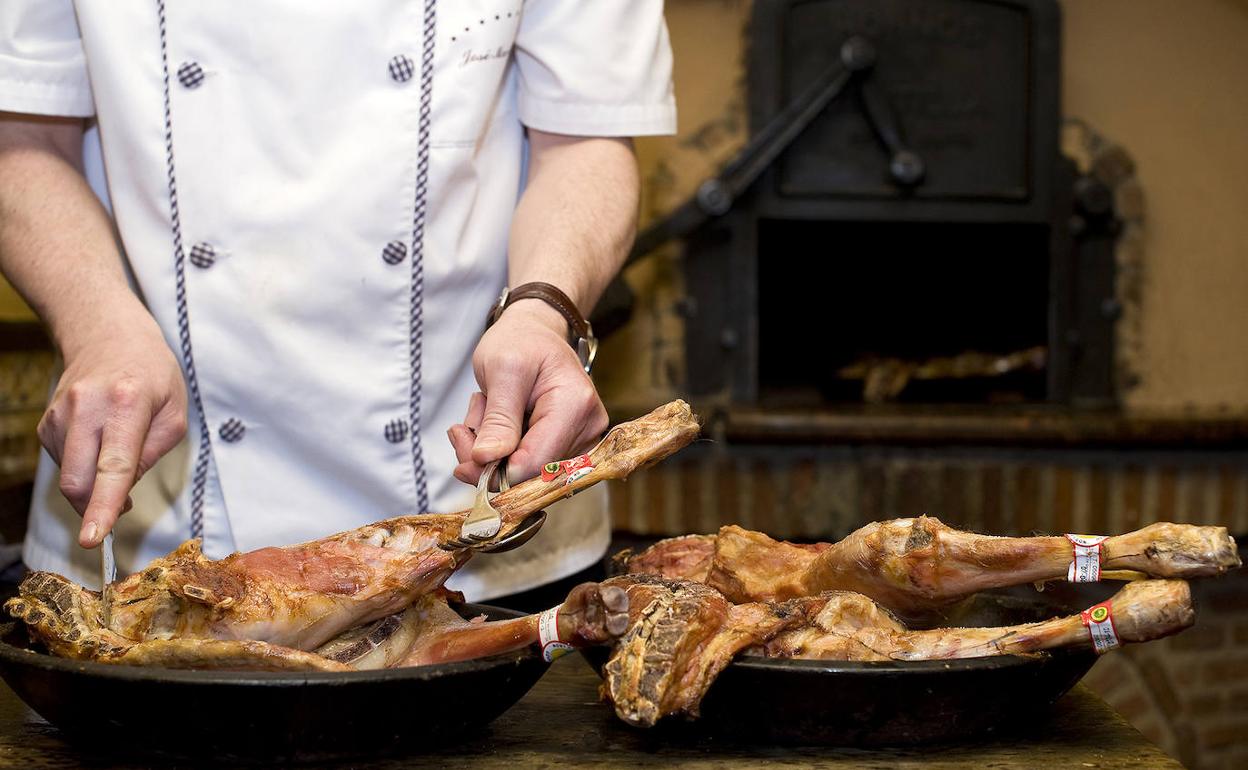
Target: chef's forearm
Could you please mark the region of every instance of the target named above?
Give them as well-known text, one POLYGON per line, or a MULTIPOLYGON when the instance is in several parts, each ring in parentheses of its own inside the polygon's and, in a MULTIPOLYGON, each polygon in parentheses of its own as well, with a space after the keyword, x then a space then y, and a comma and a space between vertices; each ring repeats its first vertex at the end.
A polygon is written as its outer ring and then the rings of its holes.
POLYGON ((509 285, 514 286, 535 280, 553 284, 568 294, 583 314, 587 316, 629 252, 635 233, 640 184, 631 139, 569 137, 530 130, 530 159, 527 185, 514 217, 509 244, 509 285))
POLYGON ((88 186, 82 172, 82 126, 80 120, 45 118, 0 113, 0 265, 8 279, 49 327, 56 342, 67 356, 87 339, 124 319, 154 323, 126 282, 110 218, 88 186))

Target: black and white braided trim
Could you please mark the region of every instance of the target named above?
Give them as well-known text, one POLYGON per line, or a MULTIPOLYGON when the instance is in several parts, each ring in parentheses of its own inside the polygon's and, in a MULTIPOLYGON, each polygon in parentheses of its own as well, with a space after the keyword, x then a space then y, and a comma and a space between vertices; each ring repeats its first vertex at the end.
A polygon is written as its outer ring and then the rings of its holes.
POLYGON ((411 254, 410 355, 411 386, 409 430, 418 508, 421 512, 430 510, 425 467, 420 438, 422 421, 421 406, 421 371, 423 348, 423 257, 429 165, 430 130, 436 23, 436 0, 424 0, 423 37, 420 73, 420 94, 418 130, 418 146, 411 254))
MULTIPOLYGON (((168 56, 165 0, 156 0, 158 11, 160 46, 163 73, 164 131, 175 277, 175 293, 180 351, 189 393, 199 415, 199 445, 192 472, 191 485, 190 537, 202 538, 204 533, 203 510, 206 483, 211 446, 210 433, 203 407, 195 368, 189 326, 189 313, 187 305, 185 270, 186 257, 183 246, 175 170, 170 95, 170 73, 168 56)), ((198 81, 193 72, 189 75, 192 85, 183 76, 184 64, 179 70, 179 80, 189 87, 198 86, 202 81, 202 70, 198 69, 198 81)))

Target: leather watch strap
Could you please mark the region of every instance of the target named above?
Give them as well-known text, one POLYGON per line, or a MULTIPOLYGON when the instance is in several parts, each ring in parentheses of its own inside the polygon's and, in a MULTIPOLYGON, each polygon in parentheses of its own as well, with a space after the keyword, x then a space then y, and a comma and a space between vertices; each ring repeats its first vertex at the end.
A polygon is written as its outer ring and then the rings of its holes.
POLYGON ((511 289, 505 288, 487 318, 486 329, 494 324, 506 308, 520 300, 527 299, 539 299, 556 310, 566 319, 573 339, 572 343, 586 372, 590 372, 596 354, 597 344, 590 322, 580 313, 575 304, 563 291, 551 284, 543 282, 529 282, 511 289))

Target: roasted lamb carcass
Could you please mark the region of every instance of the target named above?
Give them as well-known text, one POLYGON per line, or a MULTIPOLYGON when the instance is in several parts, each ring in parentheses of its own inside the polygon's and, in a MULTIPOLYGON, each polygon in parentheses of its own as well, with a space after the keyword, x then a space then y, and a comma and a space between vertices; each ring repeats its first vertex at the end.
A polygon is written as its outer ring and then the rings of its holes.
MULTIPOLYGON (((438 588, 403 611, 344 632, 312 652, 261 641, 184 638, 158 639, 134 642, 106 629, 74 610, 55 616, 43 616, 45 609, 15 606, 13 611, 26 614, 28 623, 38 624, 52 651, 62 656, 110 663, 177 668, 289 671, 334 671, 367 670, 452 662, 505 653, 539 643, 540 614, 487 623, 483 616, 466 621, 447 601, 463 599, 438 588)), ((568 647, 583 647, 610 642, 626 630, 628 599, 623 589, 588 583, 575 587, 564 602, 552 612, 557 632, 552 635, 568 647)), ((61 583, 44 586, 39 590, 82 590, 57 576, 61 583)))
MULTIPOLYGON (((137 663, 153 656, 170 665, 181 659, 202 666, 227 656, 265 658, 258 642, 276 649, 310 653, 344 632, 403 611, 436 589, 473 554, 471 550, 445 551, 438 545, 458 537, 465 513, 399 517, 304 544, 263 549, 214 561, 205 557, 194 540, 110 587, 106 599, 52 573, 32 572, 6 607, 58 656, 137 663), (196 649, 196 641, 213 642, 202 656, 196 649)), ((514 529, 527 515, 600 480, 624 478, 637 468, 659 461, 689 443, 698 434, 698 424, 687 404, 678 400, 632 422, 617 425, 589 455, 589 463, 574 474, 532 479, 497 495, 491 502, 504 519, 500 537, 514 529)))
MULTIPOLYGON (((621 559, 627 572, 655 574, 704 582, 734 602, 769 601, 816 595, 832 589, 862 593, 907 619, 928 620, 951 604, 984 589, 1066 578, 1072 562, 1073 544, 1067 537, 997 537, 958 531, 929 516, 868 524, 835 544, 797 545, 735 526, 722 527, 717 535, 689 536, 661 541, 645 551, 621 559)), ((1097 570, 1130 571, 1158 578, 1188 578, 1218 575, 1241 565, 1235 542, 1224 528, 1162 523, 1106 539, 1099 546, 1097 570)))
POLYGON ((611 701, 620 719, 645 728, 670 715, 696 716, 700 702, 717 675, 739 652, 783 658, 810 658, 855 661, 926 660, 1037 652, 1058 647, 1095 647, 1100 650, 1122 643, 1147 641, 1178 632, 1195 622, 1188 585, 1182 580, 1146 580, 1127 584, 1113 598, 1078 615, 1023 625, 992 628, 951 628, 911 631, 892 614, 861 594, 842 590, 780 602, 755 602, 733 605, 704 584, 645 575, 615 577, 607 584, 625 588, 629 595, 630 628, 617 643, 604 669, 603 694, 611 701))

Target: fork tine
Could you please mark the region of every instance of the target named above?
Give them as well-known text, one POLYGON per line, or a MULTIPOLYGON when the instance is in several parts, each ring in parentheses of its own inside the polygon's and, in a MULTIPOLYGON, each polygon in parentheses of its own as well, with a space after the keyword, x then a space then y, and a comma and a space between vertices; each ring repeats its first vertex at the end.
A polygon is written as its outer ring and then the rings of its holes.
POLYGON ((505 459, 486 464, 478 483, 477 492, 473 507, 461 526, 460 540, 475 536, 479 541, 494 537, 501 530, 502 522, 500 513, 490 504, 490 484, 502 466, 502 476, 499 483, 501 489, 506 487, 505 459))

